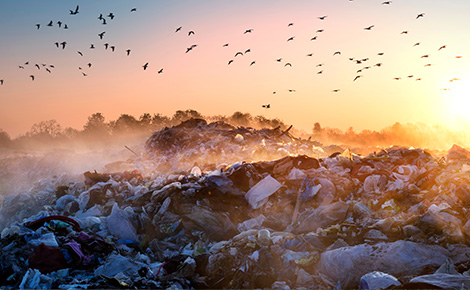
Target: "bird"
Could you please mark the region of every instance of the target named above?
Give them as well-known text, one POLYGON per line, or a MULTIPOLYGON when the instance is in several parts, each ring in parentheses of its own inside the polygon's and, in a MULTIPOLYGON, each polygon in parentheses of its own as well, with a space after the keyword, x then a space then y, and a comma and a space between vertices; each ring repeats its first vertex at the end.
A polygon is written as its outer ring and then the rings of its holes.
POLYGON ((398 77, 396 77, 392 79, 396 80, 400 80, 402 78, 398 77))
POLYGON ((253 31, 253 29, 248 29, 246 30, 245 30, 244 34, 248 33, 252 33, 253 31))
POLYGON ((289 23, 288 26, 289 28, 289 26, 293 26, 295 24, 293 23, 289 23))
POLYGON ((90 49, 95 49, 95 48, 94 44, 90 44, 90 49))
POLYGON ((98 18, 99 20, 103 20, 104 18, 102 13, 101 12, 98 18))
POLYGON ((35 78, 34 75, 30 75, 30 77, 32 80, 33 82, 35 78))
POLYGON ((3 85, 4 84, 4 80, 2 78, 0 81, 0 85, 3 85))
POLYGON ((40 66, 37 64, 35 64, 35 68, 36 66, 38 70, 40 70, 40 66))
POLYGON ((292 67, 292 64, 291 63, 287 63, 283 66, 285 67, 288 66, 292 67))
POLYGON ((244 54, 245 52, 245 54, 252 51, 250 50, 252 49, 248 49, 246 50, 245 50, 244 54))
POLYGON ((309 57, 313 56, 313 53, 310 53, 305 56, 309 57))
POLYGON ((461 79, 457 78, 452 78, 452 79, 448 81, 453 82, 461 79))
POLYGON ((316 67, 320 67, 323 66, 323 63, 319 63, 321 64, 317 64, 316 67))
POLYGON ((265 104, 267 105, 262 105, 263 108, 269 109, 270 108, 270 104, 265 104))
POLYGON ((421 56, 421 58, 428 58, 430 56, 428 55, 425 55, 421 56))
POLYGON ((402 31, 401 34, 408 34, 408 31, 402 31))
POLYGON ((47 26, 52 27, 53 25, 53 21, 51 20, 47 25, 47 26))
POLYGON ((250 64, 251 67, 253 65, 257 62, 254 61, 253 60, 250 64))
POLYGON ((420 45, 420 42, 418 42, 414 44, 413 47, 416 46, 420 45))
POLYGON ((454 58, 458 58, 459 59, 463 57, 461 56, 457 56, 454 58))
POLYGON ((132 12, 136 12, 137 9, 135 8, 133 8, 129 11, 132 12))
POLYGON ((363 29, 366 30, 371 30, 374 26, 375 25, 370 25, 372 26, 369 26, 363 29))
POLYGON ((320 29, 315 32, 319 33, 324 32, 324 29, 320 29))
POLYGON ((326 15, 324 16, 317 17, 319 18, 317 19, 323 20, 328 16, 326 15))
POLYGON ((97 35, 101 38, 99 39, 103 39, 105 32, 102 32, 97 35))
POLYGON ((340 51, 336 51, 336 53, 335 51, 333 55, 339 55, 342 53, 340 51))
POLYGON ((59 48, 59 42, 55 42, 56 47, 59 48))
POLYGON ((195 34, 195 32, 191 30, 191 31, 188 32, 188 36, 193 35, 191 34, 195 34))
POLYGON ((391 4, 392 1, 386 1, 381 3, 383 4, 381 5, 386 5, 391 4))
POLYGON ((148 62, 143 65, 143 69, 146 70, 148 66, 149 63, 148 62))
POLYGON ((49 65, 49 67, 54 68, 56 67, 53 65, 49 65))
POLYGON ((77 5, 74 11, 72 10, 68 10, 70 11, 70 15, 75 15, 79 13, 79 5, 77 5))
POLYGON ((297 91, 293 89, 288 89, 289 94, 290 93, 293 93, 297 91))
POLYGON ((108 17, 112 20, 113 20, 115 16, 112 12, 108 14, 107 17, 108 17))
POLYGON ((107 23, 106 19, 104 17, 102 20, 102 25, 106 25, 107 23))
POLYGON ((64 24, 64 29, 68 29, 68 25, 66 24, 64 24))
POLYGON ((282 60, 282 58, 280 58, 276 59, 277 62, 281 62, 282 60))
POLYGON ((355 72, 358 73, 362 72, 362 69, 360 69, 355 72))
POLYGON ((106 43, 104 44, 106 51, 108 49, 109 45, 110 44, 106 43))
POLYGON ((379 67, 382 66, 382 63, 378 63, 373 66, 375 66, 379 67))
POLYGON ((29 65, 29 61, 28 61, 23 64, 25 65, 29 65))
POLYGON ((115 50, 115 46, 110 46, 110 48, 112 51, 113 53, 115 50))
POLYGON ((332 92, 336 93, 340 91, 340 89, 334 89, 332 92))
POLYGON ((182 28, 181 26, 179 27, 175 30, 175 33, 180 31, 182 28))
POLYGON ((361 75, 356 76, 353 80, 354 81, 355 81, 361 77, 363 76, 361 75))
POLYGON ((425 13, 421 13, 417 15, 416 19, 421 18, 419 17, 424 17, 425 13))
POLYGON ((161 68, 158 72, 158 74, 161 74, 163 72, 163 68, 161 68))
POLYGON ((85 78, 87 75, 86 73, 82 72, 82 74, 85 78))
POLYGON ((409 75, 406 77, 411 78, 415 77, 413 76, 415 75, 409 75))
POLYGON ((60 43, 62 45, 62 49, 65 49, 65 47, 67 43, 65 40, 64 42, 60 43))
POLYGON ((24 69, 24 66, 19 66, 20 69, 24 69))
POLYGON ((234 57, 238 56, 239 55, 243 55, 243 53, 239 51, 239 52, 236 53, 234 57))
POLYGON ((273 91, 272 94, 276 94, 276 91, 273 91))
POLYGON ((323 70, 321 70, 316 73, 318 74, 322 74, 323 72, 323 70))
POLYGON ((289 38, 288 37, 287 41, 291 41, 294 40, 295 37, 294 36, 289 38))
POLYGON ((317 39, 317 36, 315 36, 310 39, 312 41, 317 39))
POLYGON ((416 78, 416 81, 421 81, 423 79, 419 78, 416 78))
POLYGON ((127 56, 131 55, 130 54, 131 50, 129 49, 126 50, 127 56))
POLYGON ((93 64, 89 63, 87 65, 90 69, 92 65, 93 64))
POLYGON ((192 45, 191 47, 187 48, 186 53, 187 53, 193 49, 192 45))
POLYGON ((63 22, 59 21, 57 23, 59 27, 60 29, 62 24, 62 23, 63 22))
POLYGON ((222 46, 224 47, 228 47, 229 45, 229 43, 226 43, 222 46))
POLYGON ((229 65, 233 62, 232 58, 230 61, 229 59, 228 65, 229 65))
POLYGON ((379 52, 377 55, 381 56, 385 54, 383 52, 379 52))
POLYGON ((80 56, 83 56, 83 53, 79 51, 77 51, 80 56))
POLYGON ((82 70, 82 67, 78 67, 79 70, 82 70))
POLYGON ((439 51, 447 47, 445 46, 447 45, 445 45, 441 46, 438 50, 439 51))
POLYGON ((36 24, 37 29, 39 30, 40 28, 40 24, 36 24))

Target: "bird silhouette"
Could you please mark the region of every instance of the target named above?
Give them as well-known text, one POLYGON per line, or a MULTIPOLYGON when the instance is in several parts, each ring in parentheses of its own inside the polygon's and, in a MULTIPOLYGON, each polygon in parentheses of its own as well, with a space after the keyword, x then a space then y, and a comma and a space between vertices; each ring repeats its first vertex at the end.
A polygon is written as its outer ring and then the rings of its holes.
POLYGON ((383 4, 381 5, 386 5, 391 4, 392 1, 386 1, 381 3, 383 4))
POLYGON ((30 77, 32 80, 33 82, 35 79, 34 75, 30 75, 30 77))
POLYGON ((324 16, 317 17, 319 18, 317 19, 323 20, 328 16, 326 15, 324 16))
POLYGON ((318 74, 323 74, 323 70, 321 70, 316 73, 318 74))
POLYGON ((105 32, 102 32, 97 35, 101 38, 99 39, 103 39, 105 32))
POLYGON ((37 64, 35 64, 35 67, 39 70, 40 70, 40 66, 37 64))
POLYGON ((23 64, 25 65, 29 65, 29 61, 28 61, 23 64))
POLYGON ((424 17, 425 13, 421 13, 417 15, 416 19, 421 18, 419 17, 424 17))
POLYGON ((182 28, 181 26, 179 27, 175 30, 175 33, 180 31, 182 28))
POLYGON ((189 46, 186 50, 186 54, 187 53, 193 49, 192 45, 190 48, 189 46))
POLYGON ((457 78, 452 78, 452 79, 448 81, 453 82, 461 79, 457 78))
POLYGON ((463 57, 461 56, 457 56, 454 58, 458 58, 459 59, 463 57))
POLYGON ((194 36, 195 32, 191 30, 191 31, 188 32, 188 36, 192 35, 193 34, 194 36))
POLYGON ((409 75, 406 77, 411 78, 415 77, 413 76, 415 75, 409 75))
POLYGON ((317 39, 317 36, 315 36, 310 39, 312 41, 317 39))
POLYGON ((82 72, 82 74, 85 78, 87 75, 86 73, 82 72))
POLYGON ((315 32, 319 33, 324 32, 324 29, 320 29, 315 32))
POLYGON ((392 79, 396 80, 400 80, 402 78, 398 77, 396 77, 392 79))
POLYGON ((222 46, 224 47, 228 47, 229 45, 229 43, 226 43, 222 46))
POLYGON ((102 13, 101 12, 98 18, 99 20, 103 20, 104 18, 102 13))
POLYGON ((158 74, 161 74, 163 72, 163 68, 161 68, 158 72, 158 74))
POLYGON ((375 66, 379 67, 382 66, 382 63, 378 63, 373 66, 375 66))
POLYGON ((102 25, 106 25, 107 23, 106 19, 104 17, 102 20, 102 25))
POLYGON ((47 26, 52 27, 53 25, 53 21, 51 20, 47 25, 47 26))
POLYGON ((383 52, 379 52, 377 55, 381 56, 385 54, 383 52))
POLYGON ((59 48, 59 42, 55 42, 56 47, 59 48))
POLYGON ((324 65, 323 63, 320 63, 316 65, 316 67, 320 67, 324 65))
POLYGON ((108 49, 109 45, 110 44, 106 43, 104 44, 106 51, 108 49))
POLYGON ((291 63, 287 63, 283 66, 285 67, 288 66, 292 67, 292 64, 291 63))
POLYGON ((62 49, 65 49, 65 47, 67 43, 65 40, 64 42, 60 43, 62 47, 62 49))
POLYGON ((425 55, 421 56, 421 58, 428 58, 430 56, 428 55, 425 55))
POLYGON ((254 61, 253 60, 250 64, 251 67, 253 65, 257 62, 254 61))
POLYGON ((287 41, 291 41, 294 40, 295 37, 293 36, 289 38, 288 37, 287 41))
POLYGON ((248 33, 252 33, 253 31, 253 29, 248 29, 246 30, 245 30, 244 34, 248 33))
POLYGON ((61 20, 60 22, 59 20, 57 23, 59 27, 60 28, 61 28, 62 24, 61 20))
POLYGON ((313 53, 310 53, 305 56, 309 57, 313 56, 313 53))
POLYGON ((4 80, 2 78, 0 81, 0 85, 3 85, 4 84, 4 80))
POLYGON ((416 81, 421 81, 423 79, 419 78, 416 78, 416 81))
POLYGON ((230 65, 233 61, 234 60, 229 60, 228 65, 230 65))
POLYGON ((251 52, 251 49, 246 49, 248 50, 245 50, 244 54, 245 52, 245 54, 251 52))
POLYGON ((363 76, 361 75, 356 76, 353 80, 354 81, 355 81, 361 77, 363 76))
POLYGON ((269 109, 270 108, 270 104, 265 104, 267 105, 262 105, 263 108, 269 109))
POLYGON ((70 15, 75 15, 79 13, 79 5, 77 5, 74 11, 72 10, 68 10, 70 11, 70 15))
POLYGON ((49 65, 49 67, 54 68, 56 67, 53 65, 49 65))
POLYGON ((83 56, 83 53, 79 51, 77 51, 80 56, 83 56))
POLYGON ((243 57, 243 53, 239 51, 239 52, 236 53, 234 57, 239 56, 237 55, 242 55, 243 57))
POLYGON ((110 13, 106 16, 109 17, 112 21, 114 18, 116 16, 112 13, 110 13))
POLYGON ((372 26, 369 26, 363 29, 366 30, 371 30, 374 26, 375 25, 370 25, 372 26))
POLYGON ((294 23, 289 23, 288 26, 289 27, 294 25, 294 23))
POLYGON ((332 92, 336 93, 340 91, 340 89, 334 89, 332 92))
POLYGON ((37 29, 39 30, 40 28, 40 24, 36 24, 37 29))
POLYGON ((362 69, 360 69, 355 72, 358 73, 362 72, 362 69))
POLYGON ((24 69, 24 66, 18 66, 20 69, 24 69))
POLYGON ((136 12, 137 9, 135 8, 133 8, 129 11, 132 12, 136 12))
POLYGON ((282 58, 280 58, 276 59, 277 62, 281 62, 282 60, 282 58))
POLYGON ((129 49, 126 50, 127 56, 131 55, 130 54, 131 50, 129 49))
POLYGON ((337 52, 334 52, 333 56, 335 55, 339 55, 342 53, 339 51, 335 51, 337 52))
POLYGON ((438 50, 439 51, 447 47, 445 46, 447 45, 445 45, 441 46, 438 50))
POLYGON ((143 65, 143 69, 146 70, 149 64, 148 62, 143 65))
POLYGON ((414 46, 416 46, 420 45, 420 42, 418 42, 413 45, 414 46))
POLYGON ((401 34, 408 34, 408 31, 402 31, 401 34))
POLYGON ((64 24, 64 29, 68 29, 68 25, 66 24, 64 24))
POLYGON ((290 93, 293 93, 297 91, 293 89, 288 89, 289 94, 290 93))
POLYGON ((110 48, 112 51, 113 53, 115 50, 115 46, 110 46, 110 48))
POLYGON ((92 65, 93 64, 89 63, 87 65, 90 69, 92 65))
POLYGON ((95 49, 95 48, 94 44, 90 44, 90 49, 95 49))

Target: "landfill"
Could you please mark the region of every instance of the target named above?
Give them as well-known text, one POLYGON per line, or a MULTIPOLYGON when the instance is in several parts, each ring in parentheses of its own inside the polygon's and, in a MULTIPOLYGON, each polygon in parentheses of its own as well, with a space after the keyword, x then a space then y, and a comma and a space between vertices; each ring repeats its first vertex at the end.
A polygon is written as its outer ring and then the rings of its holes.
POLYGON ((127 160, 110 164, 101 171, 85 171, 78 182, 62 182, 60 177, 46 179, 20 194, 3 197, 0 206, 0 289, 265 289, 455 289, 470 288, 470 151, 456 144, 441 156, 423 149, 392 146, 363 156, 338 146, 325 146, 315 141, 296 138, 281 128, 259 130, 247 127, 235 127, 223 122, 209 123, 201 119, 191 119, 176 126, 155 132, 147 140, 139 154, 127 160))

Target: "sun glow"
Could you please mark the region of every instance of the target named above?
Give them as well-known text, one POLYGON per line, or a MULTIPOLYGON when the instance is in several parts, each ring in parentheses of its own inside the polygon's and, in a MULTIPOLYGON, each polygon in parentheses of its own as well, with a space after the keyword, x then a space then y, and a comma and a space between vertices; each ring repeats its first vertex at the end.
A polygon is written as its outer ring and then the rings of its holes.
POLYGON ((443 96, 447 99, 445 102, 447 105, 447 113, 451 126, 457 129, 468 129, 470 126, 470 83, 469 79, 452 78, 454 79, 449 80, 445 87, 442 88, 443 96))

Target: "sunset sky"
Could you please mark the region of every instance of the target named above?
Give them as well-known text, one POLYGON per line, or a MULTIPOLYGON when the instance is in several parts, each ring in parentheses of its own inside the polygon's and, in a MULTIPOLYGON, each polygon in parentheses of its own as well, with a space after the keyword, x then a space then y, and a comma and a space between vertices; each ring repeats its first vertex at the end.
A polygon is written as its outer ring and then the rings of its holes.
POLYGON ((55 118, 62 126, 81 129, 90 114, 101 112, 109 122, 125 113, 138 117, 144 113, 159 113, 170 116, 177 110, 194 109, 205 115, 231 115, 235 110, 279 119, 309 132, 316 121, 327 127, 379 130, 396 122, 438 124, 458 129, 470 129, 470 12, 470 0, 392 0, 388 5, 379 0, 200 0, 132 0, 84 0, 74 1, 52 0, 0 1, 0 81, 0 128, 15 137, 28 131, 34 123, 55 118), (79 13, 71 16, 69 12, 79 4, 79 13), (64 50, 54 44, 67 42, 64 50), (98 18, 101 13, 106 20, 106 26, 98 18), (271 109, 263 109, 262 104, 271 104, 271 109), (105 31, 103 40, 97 35, 105 31), (198 46, 186 53, 193 44, 198 46), (46 26, 52 19, 53 27, 46 26), (107 17, 112 12, 116 18, 107 17), (235 57, 238 51, 245 53, 235 57))

